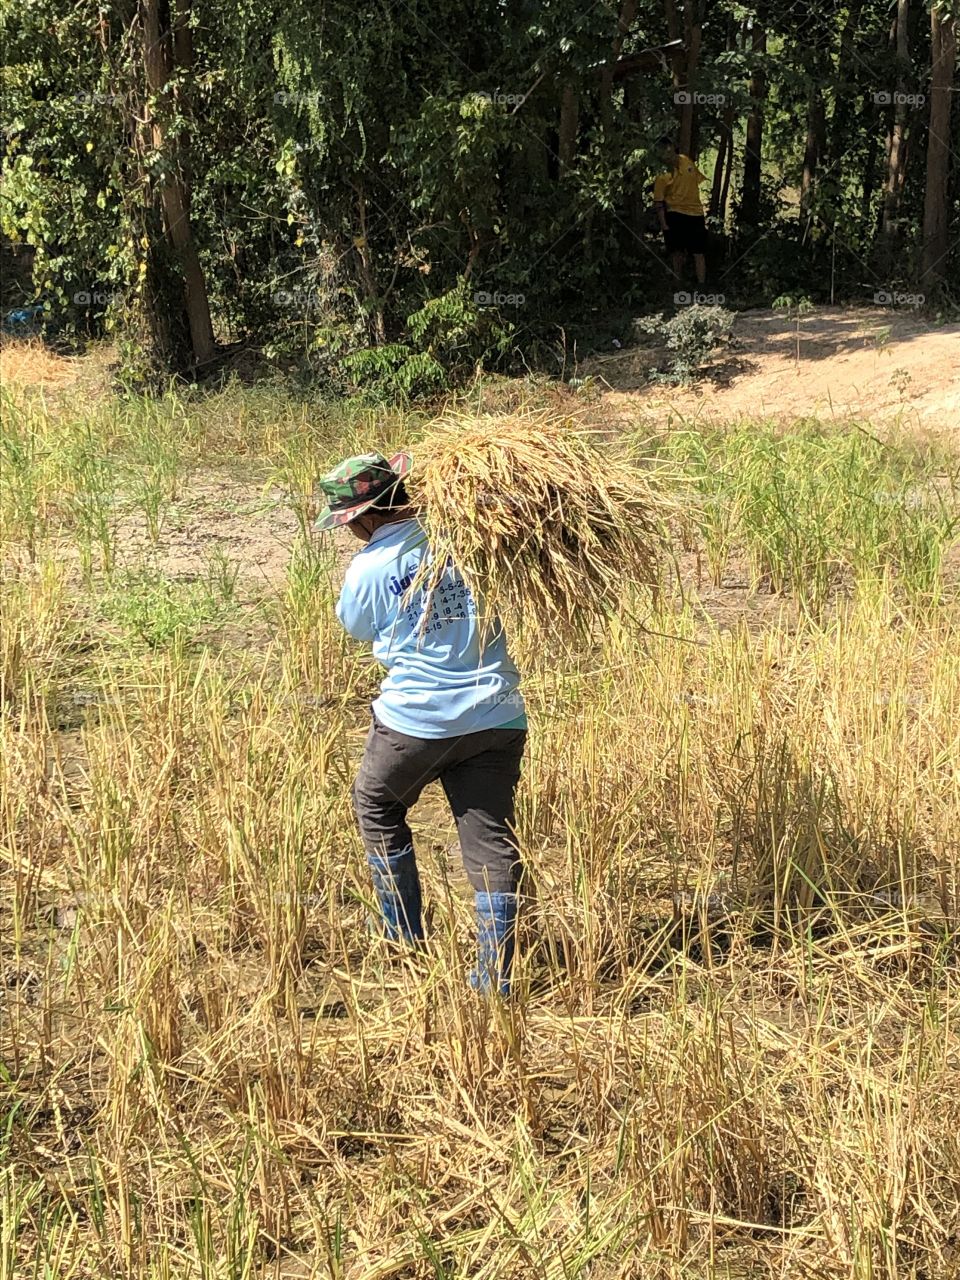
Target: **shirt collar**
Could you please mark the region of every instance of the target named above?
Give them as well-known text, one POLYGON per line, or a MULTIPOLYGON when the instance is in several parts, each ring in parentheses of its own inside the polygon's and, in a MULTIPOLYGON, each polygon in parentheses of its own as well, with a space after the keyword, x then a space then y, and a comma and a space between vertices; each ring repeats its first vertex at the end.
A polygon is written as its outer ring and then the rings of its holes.
POLYGON ((415 518, 412 517, 405 520, 392 522, 381 526, 373 533, 366 545, 369 547, 385 539, 395 531, 403 529, 407 525, 415 522, 415 518))

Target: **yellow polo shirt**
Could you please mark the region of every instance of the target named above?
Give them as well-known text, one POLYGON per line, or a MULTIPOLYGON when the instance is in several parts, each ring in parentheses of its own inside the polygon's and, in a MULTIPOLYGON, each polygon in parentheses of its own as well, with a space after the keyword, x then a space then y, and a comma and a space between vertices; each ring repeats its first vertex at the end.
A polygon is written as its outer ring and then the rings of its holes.
POLYGON ((699 185, 706 181, 706 176, 701 173, 693 161, 685 155, 678 155, 673 172, 658 175, 654 184, 654 203, 665 202, 668 210, 686 215, 700 216, 705 212, 699 195, 699 185))

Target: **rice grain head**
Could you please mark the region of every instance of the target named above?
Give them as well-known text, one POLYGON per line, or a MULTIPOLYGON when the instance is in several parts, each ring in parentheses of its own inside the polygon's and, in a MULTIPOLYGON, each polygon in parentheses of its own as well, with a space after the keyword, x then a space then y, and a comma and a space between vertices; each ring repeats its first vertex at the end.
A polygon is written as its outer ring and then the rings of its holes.
POLYGON ((429 427, 417 452, 410 488, 433 552, 415 587, 436 588, 449 562, 459 569, 476 597, 485 634, 499 619, 511 636, 564 644, 582 642, 620 606, 626 591, 639 589, 653 599, 659 586, 666 503, 656 492, 651 476, 618 450, 615 443, 571 417, 543 411, 510 415, 444 418, 429 427))

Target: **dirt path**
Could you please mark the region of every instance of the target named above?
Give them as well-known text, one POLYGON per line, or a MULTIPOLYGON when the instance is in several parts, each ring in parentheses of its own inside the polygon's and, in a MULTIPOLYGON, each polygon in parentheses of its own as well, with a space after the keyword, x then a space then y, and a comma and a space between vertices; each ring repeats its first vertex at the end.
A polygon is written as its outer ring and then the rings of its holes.
MULTIPOLYGON (((782 312, 765 309, 738 313, 735 326, 736 348, 692 389, 648 383, 649 370, 664 353, 639 346, 591 358, 578 370, 583 377, 595 377, 603 390, 603 407, 616 418, 635 419, 638 411, 711 421, 763 417, 784 419, 811 416, 841 420, 856 418, 879 424, 900 420, 904 426, 936 430, 960 427, 960 323, 936 327, 911 312, 879 307, 819 307, 801 319, 798 362, 796 325, 782 312)), ((109 353, 105 347, 77 361, 60 358, 36 340, 28 342, 6 339, 0 345, 0 381, 30 383, 56 389, 83 389, 93 394, 106 390, 109 353)))
POLYGON ((905 426, 936 430, 960 427, 960 324, 934 327, 915 316, 884 307, 862 308, 823 307, 801 318, 799 363, 796 326, 781 312, 762 310, 739 313, 735 326, 736 348, 703 382, 691 389, 648 384, 647 375, 658 354, 640 347, 595 358, 581 371, 607 385, 603 405, 614 414, 635 417, 638 410, 707 421, 762 417, 782 419, 810 416, 839 420, 857 418, 878 424, 899 421, 905 426))

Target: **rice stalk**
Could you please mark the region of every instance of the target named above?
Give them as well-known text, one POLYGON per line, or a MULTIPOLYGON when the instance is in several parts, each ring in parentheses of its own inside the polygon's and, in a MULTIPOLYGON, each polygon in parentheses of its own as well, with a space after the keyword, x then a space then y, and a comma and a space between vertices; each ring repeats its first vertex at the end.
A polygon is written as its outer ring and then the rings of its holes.
POLYGON ((546 410, 499 416, 449 417, 434 424, 424 435, 409 485, 430 542, 431 557, 413 589, 435 590, 450 564, 457 566, 475 596, 485 634, 500 620, 511 635, 571 644, 584 641, 616 612, 629 585, 655 598, 660 580, 664 500, 656 494, 649 475, 575 420, 546 410))

